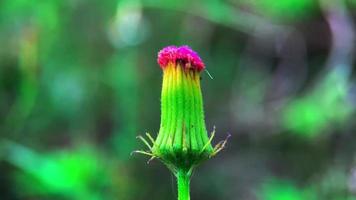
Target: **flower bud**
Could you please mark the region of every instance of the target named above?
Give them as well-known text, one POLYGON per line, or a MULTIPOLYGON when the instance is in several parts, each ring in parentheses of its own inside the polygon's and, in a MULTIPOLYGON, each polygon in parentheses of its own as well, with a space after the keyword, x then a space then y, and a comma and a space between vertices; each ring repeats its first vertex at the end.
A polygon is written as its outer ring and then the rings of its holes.
POLYGON ((175 47, 177 46, 169 46, 159 51, 157 61, 163 71, 163 80, 161 98, 161 120, 159 133, 155 141, 148 133, 147 135, 153 144, 151 145, 141 136, 138 137, 150 148, 150 152, 138 151, 135 152, 142 153, 158 158, 170 168, 174 172, 181 170, 190 171, 201 162, 208 159, 224 148, 227 140, 220 142, 214 149, 211 144, 211 141, 214 136, 214 131, 209 139, 205 124, 204 117, 203 102, 200 83, 200 72, 206 68, 199 55, 187 46, 175 47))

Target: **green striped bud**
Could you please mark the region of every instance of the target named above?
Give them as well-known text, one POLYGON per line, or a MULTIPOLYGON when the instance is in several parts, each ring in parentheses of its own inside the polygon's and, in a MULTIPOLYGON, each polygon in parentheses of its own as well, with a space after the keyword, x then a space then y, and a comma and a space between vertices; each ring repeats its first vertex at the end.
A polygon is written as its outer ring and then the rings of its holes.
POLYGON ((151 141, 152 145, 139 135, 139 138, 150 148, 150 152, 138 151, 135 152, 146 154, 159 159, 171 169, 176 175, 179 171, 183 171, 191 173, 195 166, 208 159, 224 148, 226 140, 219 143, 214 149, 210 142, 214 136, 214 131, 209 139, 204 118, 203 101, 200 83, 200 72, 206 68, 198 54, 186 46, 178 47, 170 46, 161 50, 158 55, 158 62, 163 71, 163 78, 161 98, 161 120, 159 133, 155 141, 148 133, 147 136, 151 141))

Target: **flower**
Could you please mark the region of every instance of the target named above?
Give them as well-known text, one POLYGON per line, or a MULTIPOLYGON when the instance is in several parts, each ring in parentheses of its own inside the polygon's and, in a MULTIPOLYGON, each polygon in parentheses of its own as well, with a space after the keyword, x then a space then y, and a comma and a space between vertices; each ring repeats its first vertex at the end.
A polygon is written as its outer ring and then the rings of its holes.
POLYGON ((213 156, 223 149, 226 143, 226 140, 220 142, 214 147, 210 144, 216 131, 214 130, 209 139, 206 128, 204 117, 203 102, 200 83, 200 72, 205 69, 205 65, 197 53, 187 46, 175 47, 177 46, 168 46, 159 51, 157 61, 163 71, 163 78, 161 98, 161 117, 160 130, 155 141, 150 134, 146 134, 151 144, 143 136, 137 137, 142 140, 148 147, 150 151, 135 151, 141 153, 151 156, 152 158, 159 158, 175 175, 179 171, 184 171, 189 174, 197 165, 213 156))
POLYGON ((163 69, 167 67, 169 63, 177 64, 178 63, 184 66, 182 67, 195 69, 200 72, 201 71, 206 68, 205 67, 205 66, 198 54, 191 49, 190 47, 186 46, 177 47, 175 46, 170 46, 163 48, 158 54, 157 62, 161 67, 163 69))

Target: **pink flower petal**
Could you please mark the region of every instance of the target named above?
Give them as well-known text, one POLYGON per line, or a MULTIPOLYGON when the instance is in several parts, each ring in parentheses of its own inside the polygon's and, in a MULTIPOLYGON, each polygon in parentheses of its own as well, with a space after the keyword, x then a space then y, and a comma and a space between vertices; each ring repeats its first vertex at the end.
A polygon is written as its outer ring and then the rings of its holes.
POLYGON ((159 51, 157 61, 161 68, 165 68, 170 62, 176 64, 177 64, 177 62, 181 63, 184 67, 198 70, 199 71, 204 70, 205 66, 199 55, 188 46, 183 46, 179 47, 173 46, 168 46, 159 51))

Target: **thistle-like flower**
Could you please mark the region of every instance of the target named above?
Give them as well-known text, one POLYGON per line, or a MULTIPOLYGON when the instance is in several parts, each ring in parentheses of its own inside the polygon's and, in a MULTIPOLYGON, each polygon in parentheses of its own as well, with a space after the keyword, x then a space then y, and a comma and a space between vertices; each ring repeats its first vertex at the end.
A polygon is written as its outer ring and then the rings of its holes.
POLYGON ((179 199, 189 199, 189 183, 190 177, 194 168, 203 161, 208 159, 215 155, 224 148, 227 140, 221 141, 214 148, 211 143, 215 133, 215 128, 209 139, 207 132, 204 119, 203 103, 200 82, 200 72, 206 68, 204 64, 196 52, 195 52, 187 46, 175 47, 177 46, 169 46, 159 51, 157 61, 163 71, 163 80, 161 98, 161 117, 160 130, 155 141, 150 134, 146 133, 148 140, 141 136, 137 136, 148 146, 149 151, 134 151, 136 152, 151 156, 151 159, 156 158, 160 159, 176 176, 178 180, 179 199), (180 192, 180 184, 188 184, 187 191, 180 192))

